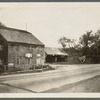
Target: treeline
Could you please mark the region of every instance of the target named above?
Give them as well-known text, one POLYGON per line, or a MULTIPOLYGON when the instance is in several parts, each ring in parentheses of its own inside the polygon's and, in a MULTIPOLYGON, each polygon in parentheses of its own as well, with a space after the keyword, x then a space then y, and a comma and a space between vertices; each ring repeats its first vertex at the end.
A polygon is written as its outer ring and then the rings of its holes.
POLYGON ((74 55, 81 56, 86 56, 87 60, 91 63, 100 63, 100 30, 96 31, 98 32, 93 33, 92 29, 91 31, 88 31, 80 37, 78 43, 74 42, 77 40, 73 39, 70 39, 66 37, 61 37, 58 41, 62 46, 65 52, 66 52, 70 55, 68 56, 76 56, 74 55))

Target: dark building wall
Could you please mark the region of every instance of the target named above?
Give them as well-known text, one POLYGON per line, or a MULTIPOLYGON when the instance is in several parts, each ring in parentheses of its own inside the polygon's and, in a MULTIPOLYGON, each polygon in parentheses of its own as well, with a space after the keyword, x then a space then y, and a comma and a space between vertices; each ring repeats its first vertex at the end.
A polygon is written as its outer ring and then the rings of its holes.
POLYGON ((45 56, 44 51, 44 47, 42 46, 31 45, 27 44, 28 45, 24 44, 20 44, 10 43, 8 45, 8 65, 11 65, 12 64, 16 67, 20 67, 26 70, 30 68, 32 65, 37 64, 37 60, 39 63, 40 60, 40 64, 43 64, 44 62, 45 56), (27 54, 32 54, 32 58, 31 56, 30 58, 26 57, 27 54), (39 58, 39 61, 38 60, 39 58))
POLYGON ((49 62, 47 63, 52 62, 66 62, 67 61, 67 57, 69 56, 56 55, 47 55, 46 53, 46 62, 49 62))
MULTIPOLYGON (((8 51, 7 53, 8 49, 8 46, 6 41, 0 34, 0 62, 2 61, 3 66, 5 64, 6 66, 7 62, 7 55, 8 51)), ((2 63, 0 63, 0 64, 1 64, 2 63)))
POLYGON ((0 35, 0 73, 3 73, 5 69, 4 70, 4 65, 7 65, 8 59, 7 60, 7 55, 8 51, 7 53, 8 47, 6 40, 0 35))

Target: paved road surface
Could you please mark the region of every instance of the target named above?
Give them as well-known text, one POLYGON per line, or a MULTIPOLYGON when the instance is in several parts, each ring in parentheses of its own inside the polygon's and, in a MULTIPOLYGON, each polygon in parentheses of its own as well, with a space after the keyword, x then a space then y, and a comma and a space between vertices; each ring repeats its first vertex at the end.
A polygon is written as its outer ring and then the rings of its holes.
POLYGON ((58 88, 64 85, 65 85, 78 82, 85 79, 91 78, 97 75, 100 75, 100 64, 91 64, 89 65, 53 65, 53 66, 58 68, 55 70, 43 72, 37 73, 21 74, 14 75, 0 76, 0 93, 28 93, 26 92, 34 93, 38 93, 49 90, 49 89, 58 88))

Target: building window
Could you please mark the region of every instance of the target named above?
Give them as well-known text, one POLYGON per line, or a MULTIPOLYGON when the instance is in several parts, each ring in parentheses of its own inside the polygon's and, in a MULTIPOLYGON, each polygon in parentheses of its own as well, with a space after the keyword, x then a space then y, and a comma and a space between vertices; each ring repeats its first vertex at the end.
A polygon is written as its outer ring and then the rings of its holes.
POLYGON ((41 58, 37 58, 36 62, 38 65, 41 64, 41 58))
POLYGON ((21 58, 17 57, 17 65, 21 64, 20 63, 20 59, 21 58))
POLYGON ((30 46, 29 49, 32 50, 32 46, 30 46))
POLYGON ((28 58, 28 64, 31 64, 31 58, 28 58))

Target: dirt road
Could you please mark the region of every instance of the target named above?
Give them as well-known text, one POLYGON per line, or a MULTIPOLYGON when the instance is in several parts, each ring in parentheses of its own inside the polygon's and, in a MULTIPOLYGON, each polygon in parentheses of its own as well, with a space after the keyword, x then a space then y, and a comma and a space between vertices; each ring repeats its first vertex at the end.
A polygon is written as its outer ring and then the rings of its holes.
MULTIPOLYGON (((54 89, 58 89, 59 87, 59 91, 58 92, 68 92, 67 89, 66 87, 66 90, 61 88, 61 87, 70 85, 71 84, 76 83, 81 81, 85 81, 87 79, 91 78, 95 76, 100 75, 100 64, 92 64, 90 65, 53 65, 53 66, 58 68, 55 70, 49 71, 38 73, 34 73, 24 74, 16 75, 0 76, 0 92, 3 93, 24 93, 29 92, 34 93, 47 92, 51 92, 55 93, 58 91, 53 90, 54 89), (52 90, 53 91, 50 91, 48 90, 52 90)), ((69 91, 69 92, 73 92, 74 91, 69 91)), ((74 87, 76 87, 75 84, 74 87)), ((85 87, 85 82, 84 85, 85 87)))

